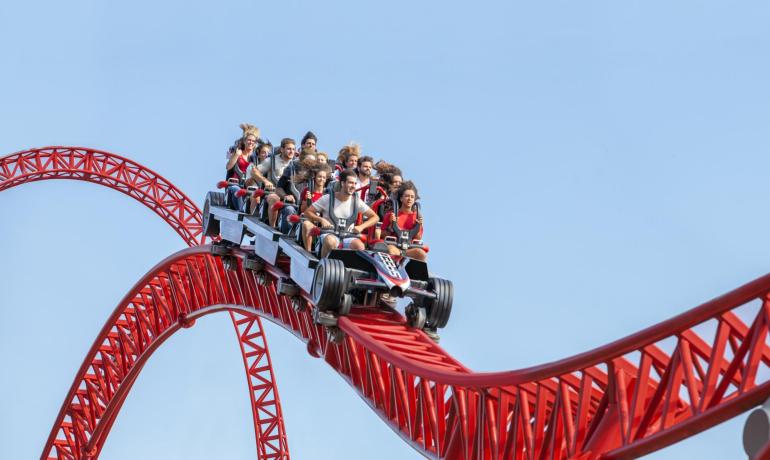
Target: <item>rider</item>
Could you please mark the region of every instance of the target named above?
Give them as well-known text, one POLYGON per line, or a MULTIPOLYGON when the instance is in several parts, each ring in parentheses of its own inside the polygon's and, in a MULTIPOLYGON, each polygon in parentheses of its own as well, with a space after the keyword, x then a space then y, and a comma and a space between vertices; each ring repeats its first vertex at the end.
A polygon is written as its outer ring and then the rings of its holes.
POLYGON ((257 165, 266 159, 273 151, 273 147, 269 140, 265 140, 259 142, 256 153, 253 158, 252 164, 257 165))
POLYGON ((379 160, 374 166, 374 168, 377 172, 378 179, 381 186, 390 194, 395 194, 403 182, 403 176, 400 168, 383 160, 379 160))
POLYGON ((339 173, 345 169, 353 169, 357 167, 359 158, 361 153, 361 146, 355 143, 350 143, 345 146, 339 151, 336 163, 336 168, 340 170, 335 172, 334 179, 339 179, 339 173))
MULTIPOLYGON (((338 191, 323 196, 306 209, 305 216, 313 223, 321 224, 322 229, 355 233, 361 233, 378 222, 379 218, 356 193, 356 173, 351 170, 345 170, 340 173, 340 186, 338 191), (359 213, 363 214, 365 220, 360 225, 355 225, 359 213)), ((334 249, 339 247, 360 250, 365 249, 365 245, 359 237, 344 237, 341 243, 335 233, 327 233, 322 242, 321 257, 325 257, 334 249)))
POLYGON ((244 205, 242 197, 236 196, 236 192, 238 192, 245 183, 247 170, 250 163, 249 158, 253 153, 258 142, 260 133, 259 128, 249 124, 244 123, 240 125, 243 132, 241 139, 237 143, 236 147, 230 151, 228 160, 226 164, 226 179, 237 179, 238 184, 228 184, 226 191, 228 197, 228 201, 234 209, 241 211, 244 205))
POLYGON ((357 167, 355 169, 357 176, 357 189, 360 189, 360 195, 369 205, 374 201, 376 194, 377 180, 371 177, 372 170, 374 162, 372 156, 364 156, 359 158, 357 167))
POLYGON ((296 153, 296 142, 290 138, 283 138, 277 153, 273 155, 269 155, 255 167, 250 168, 250 172, 249 177, 262 184, 268 189, 273 189, 275 186, 274 182, 282 175, 284 169, 293 159, 296 153))
MULTIPOLYGON (((387 214, 393 210, 393 202, 389 197, 396 194, 403 181, 403 177, 400 168, 383 160, 379 160, 373 167, 377 172, 377 177, 378 185, 388 194, 377 193, 375 200, 371 205, 372 209, 376 212, 382 221, 387 214)), ((381 238, 381 231, 379 227, 374 232, 374 238, 378 240, 381 238)))
MULTIPOLYGON (((319 162, 315 165, 306 171, 309 187, 304 189, 302 193, 302 199, 300 205, 300 211, 303 213, 314 203, 320 199, 324 194, 327 183, 331 175, 331 169, 328 164, 319 162)), ((312 237, 309 232, 316 226, 309 220, 302 221, 302 238, 305 249, 309 252, 312 250, 312 237)))
MULTIPOLYGON (((251 164, 247 167, 245 186, 251 186, 258 185, 258 182, 251 170, 254 168, 271 155, 273 151, 273 147, 269 140, 264 140, 260 139, 256 148, 256 150, 249 158, 251 164)), ((249 197, 249 207, 243 211, 253 214, 262 199, 257 195, 251 194, 249 197)))
MULTIPOLYGON (((274 181, 281 177, 285 168, 290 164, 294 157, 296 152, 296 142, 290 138, 284 138, 281 142, 281 146, 279 150, 279 154, 270 156, 260 163, 257 167, 251 168, 252 178, 263 184, 266 190, 274 190, 275 186, 274 181)), ((273 211, 273 204, 281 199, 276 193, 270 193, 267 197, 268 202, 269 220, 270 226, 275 226, 277 218, 277 211, 273 211)))
POLYGON ((313 153, 317 152, 317 137, 312 131, 308 131, 303 137, 301 141, 301 152, 313 153))
MULTIPOLYGON (((399 206, 397 218, 392 210, 386 215, 382 226, 383 236, 394 236, 399 239, 401 232, 406 232, 408 237, 406 243, 412 243, 417 240, 421 240, 423 232, 423 216, 417 211, 416 201, 419 197, 416 187, 411 181, 406 181, 401 186, 396 195, 396 201, 399 206)), ((410 258, 423 261, 426 260, 427 255, 424 249, 417 247, 405 249, 405 255, 410 258)), ((388 252, 392 255, 401 255, 401 250, 396 246, 392 244, 388 244, 388 252)))
POLYGON ((273 201, 267 200, 271 208, 269 212, 277 213, 278 217, 276 221, 279 229, 282 233, 289 233, 292 226, 288 219, 290 215, 297 214, 298 206, 301 200, 301 191, 307 187, 307 179, 308 175, 306 171, 317 165, 315 153, 309 150, 303 150, 299 159, 292 162, 285 168, 278 182, 275 193, 284 203, 278 211, 272 209, 278 199, 273 201))

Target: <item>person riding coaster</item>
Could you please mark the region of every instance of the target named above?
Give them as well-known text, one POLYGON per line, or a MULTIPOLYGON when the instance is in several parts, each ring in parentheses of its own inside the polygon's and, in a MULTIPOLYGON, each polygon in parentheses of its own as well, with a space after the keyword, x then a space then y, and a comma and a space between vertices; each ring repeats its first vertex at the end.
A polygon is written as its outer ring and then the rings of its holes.
POLYGON ((271 192, 266 196, 266 207, 264 203, 260 208, 261 217, 265 218, 269 225, 275 226, 278 215, 278 211, 273 209, 273 205, 282 199, 277 193, 274 193, 275 185, 283 173, 285 168, 290 165, 293 160, 296 153, 296 144, 294 140, 290 138, 284 138, 281 142, 281 146, 278 150, 277 154, 272 155, 260 163, 255 167, 251 167, 249 171, 249 178, 257 183, 261 183, 264 189, 271 192))
POLYGON ((406 181, 400 187, 397 193, 393 195, 392 204, 393 210, 386 215, 382 225, 382 235, 389 254, 409 257, 413 259, 424 261, 427 257, 428 248, 422 243, 423 227, 424 220, 420 212, 418 201, 419 196, 415 185, 410 181, 406 181))
POLYGON ((310 171, 317 166, 316 154, 305 151, 301 155, 300 159, 293 161, 290 165, 285 168, 276 188, 275 193, 280 197, 280 201, 273 203, 272 209, 278 213, 276 224, 280 232, 286 234, 295 234, 296 228, 295 222, 289 220, 290 216, 297 215, 300 209, 303 195, 301 192, 309 186, 309 179, 314 174, 310 171))
POLYGON ((259 139, 260 129, 250 124, 245 123, 240 125, 243 132, 242 138, 228 151, 228 160, 226 164, 226 187, 225 202, 230 209, 241 211, 244 209, 244 201, 242 197, 235 194, 244 186, 247 178, 246 173, 250 163, 249 159, 254 153, 259 139))
POLYGON ((303 217, 296 217, 290 216, 286 219, 290 221, 296 220, 297 223, 301 222, 298 243, 302 244, 306 251, 312 252, 313 243, 314 233, 314 229, 320 229, 313 224, 310 220, 303 216, 308 207, 317 201, 324 195, 328 180, 331 174, 331 168, 324 162, 319 161, 316 165, 305 171, 307 186, 301 193, 300 207, 300 211, 303 217))
MULTIPOLYGON (((403 176, 401 170, 396 166, 386 162, 380 159, 373 167, 377 172, 377 180, 378 192, 381 188, 385 192, 378 193, 374 202, 370 205, 380 218, 382 223, 386 215, 393 210, 393 200, 389 198, 395 195, 403 182, 403 176)), ((373 236, 376 240, 381 238, 379 227, 373 236)))

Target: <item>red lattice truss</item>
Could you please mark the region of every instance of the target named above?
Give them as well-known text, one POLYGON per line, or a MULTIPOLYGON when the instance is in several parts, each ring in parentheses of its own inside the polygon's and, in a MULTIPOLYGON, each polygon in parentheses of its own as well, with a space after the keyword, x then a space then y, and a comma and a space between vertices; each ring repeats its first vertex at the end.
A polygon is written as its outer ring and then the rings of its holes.
MULTIPOLYGON (((151 353, 179 328, 192 326, 201 315, 226 310, 245 320, 235 320, 246 361, 251 352, 266 355, 263 333, 255 315, 270 319, 306 342, 309 354, 324 358, 398 435, 428 458, 465 459, 588 459, 635 458, 691 436, 761 403, 770 396, 768 335, 770 324, 770 274, 672 319, 595 350, 557 362, 522 370, 493 373, 472 373, 419 331, 409 328, 397 312, 354 307, 351 315, 338 320, 345 337, 338 345, 329 340, 326 329, 313 322, 309 309, 294 310, 288 298, 276 294, 276 280, 285 277, 286 259, 260 273, 244 270, 241 261, 246 252, 232 250, 237 262, 233 270, 224 270, 221 260, 210 255, 208 246, 197 246, 170 256, 141 279, 121 302, 97 338, 63 406, 43 458, 96 458, 129 389, 151 353)), ((271 458, 264 451, 285 451, 285 441, 269 361, 247 366, 253 387, 269 388, 273 393, 263 393, 277 411, 277 416, 261 418, 258 433, 282 433, 275 436, 262 434, 260 458, 271 458)))
MULTIPOLYGON (((347 336, 340 345, 329 341, 325 328, 314 323, 309 309, 295 311, 289 299, 276 293, 276 280, 287 276, 279 267, 269 267, 261 275, 241 268, 225 271, 219 259, 210 255, 207 247, 195 247, 172 255, 147 274, 123 300, 97 341, 102 345, 88 357, 91 366, 78 385, 87 390, 70 402, 70 416, 60 425, 64 436, 54 447, 67 458, 70 447, 86 440, 85 452, 96 450, 116 413, 109 401, 123 395, 122 385, 133 380, 152 351, 177 329, 190 326, 199 316, 222 310, 259 314, 283 327, 305 342, 311 355, 323 357, 394 431, 428 458, 469 459, 634 458, 669 445, 747 410, 765 400, 770 392, 767 374, 760 381, 758 371, 770 362, 768 341, 770 274, 724 296, 659 325, 599 349, 560 362, 524 370, 498 373, 472 373, 421 333, 410 328, 397 312, 356 308, 338 324, 347 336), (713 338, 703 339, 705 330, 713 330, 713 338), (751 320, 744 323, 735 310, 751 320)), ((233 254, 241 259, 246 253, 236 249, 233 254)))
MULTIPOLYGON (((195 246, 204 240, 201 229, 201 212, 194 202, 165 178, 135 162, 114 154, 93 149, 72 147, 47 147, 18 152, 0 159, 0 191, 29 182, 58 179, 80 180, 100 184, 121 192, 137 200, 155 212, 175 230, 189 246, 195 246)), ((240 345, 249 386, 257 449, 260 458, 290 458, 278 395, 266 340, 260 319, 254 315, 231 312, 231 316, 240 345)), ((73 444, 65 449, 61 441, 65 438, 61 425, 63 419, 78 408, 66 405, 71 400, 84 397, 89 387, 79 387, 73 384, 46 445, 43 457, 50 455, 57 458, 86 458, 73 444), (54 443, 59 446, 60 454, 53 450, 54 443)), ((133 379, 123 383, 119 398, 110 401, 112 410, 118 410, 133 383, 133 379)), ((108 425, 104 425, 98 441, 99 448, 111 426, 111 420, 108 425)), ((76 382, 81 379, 91 363, 86 359, 78 374, 76 382)), ((86 446, 85 437, 77 440, 78 446, 86 446)), ((75 438, 69 437, 70 441, 75 442, 75 438)))

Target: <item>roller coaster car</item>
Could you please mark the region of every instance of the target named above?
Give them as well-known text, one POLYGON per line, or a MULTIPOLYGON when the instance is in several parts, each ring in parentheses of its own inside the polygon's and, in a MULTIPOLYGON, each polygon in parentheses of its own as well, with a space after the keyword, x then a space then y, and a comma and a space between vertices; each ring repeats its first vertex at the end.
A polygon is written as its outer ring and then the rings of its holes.
MULTIPOLYGON (((453 297, 453 286, 451 281, 433 276, 428 272, 427 263, 402 256, 391 256, 383 248, 361 250, 345 249, 333 249, 326 258, 320 258, 304 249, 297 234, 285 235, 268 226, 257 217, 226 208, 224 194, 220 192, 208 192, 203 211, 203 230, 205 235, 211 237, 221 236, 222 240, 231 244, 240 244, 244 236, 254 236, 254 254, 264 262, 275 266, 280 255, 289 258, 289 280, 282 281, 294 284, 308 294, 319 312, 326 314, 347 315, 353 304, 374 307, 381 304, 392 306, 383 298, 389 296, 391 300, 399 297, 412 299, 405 312, 410 325, 417 328, 434 329, 446 327, 451 312, 453 297)), ((341 240, 351 237, 361 238, 361 235, 342 231, 323 230, 321 236, 332 232, 341 240)), ((317 246, 319 250, 322 238, 318 238, 317 246)))
MULTIPOLYGON (((390 256, 385 248, 361 250, 341 249, 332 250, 326 258, 321 258, 316 267, 311 292, 313 302, 321 311, 334 310, 339 314, 344 315, 348 313, 353 303, 374 306, 381 304, 392 306, 391 300, 406 297, 413 300, 406 309, 407 317, 411 325, 418 328, 436 329, 445 327, 451 313, 453 298, 453 286, 451 281, 431 276, 425 262, 402 256, 390 256)), ((353 233, 338 231, 334 234, 340 239, 362 236, 353 233)))

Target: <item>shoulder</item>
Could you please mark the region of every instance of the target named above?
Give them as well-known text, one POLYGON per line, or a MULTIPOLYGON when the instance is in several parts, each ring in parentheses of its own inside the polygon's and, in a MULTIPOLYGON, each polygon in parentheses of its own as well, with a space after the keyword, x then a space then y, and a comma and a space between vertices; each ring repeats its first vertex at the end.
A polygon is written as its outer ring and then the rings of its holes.
POLYGON ((366 204, 366 203, 364 199, 363 200, 357 192, 354 196, 355 196, 355 200, 357 201, 357 206, 364 212, 365 212, 372 209, 366 204))
POLYGON ((322 196, 317 200, 313 203, 313 207, 314 207, 318 209, 324 209, 322 208, 328 207, 329 201, 329 194, 325 194, 322 196))

